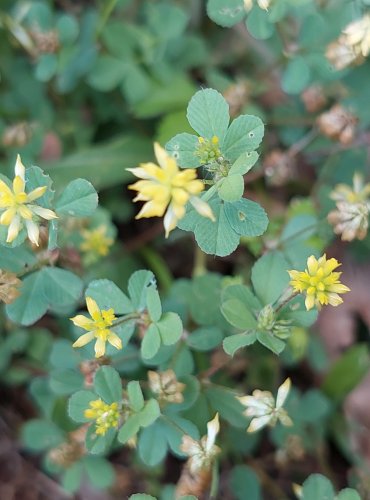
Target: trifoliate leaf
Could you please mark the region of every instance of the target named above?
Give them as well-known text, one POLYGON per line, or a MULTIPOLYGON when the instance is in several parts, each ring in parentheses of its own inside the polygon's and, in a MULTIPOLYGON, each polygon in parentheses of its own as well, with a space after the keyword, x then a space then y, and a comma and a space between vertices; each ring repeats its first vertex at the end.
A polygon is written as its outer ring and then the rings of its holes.
POLYGON ((207 7, 207 14, 214 22, 223 27, 229 27, 233 26, 242 20, 246 14, 243 0, 208 0, 207 7))
POLYGON ((195 168, 200 166, 200 159, 195 153, 198 146, 198 137, 192 134, 186 133, 178 134, 168 141, 165 148, 171 156, 175 158, 178 164, 183 168, 195 168))
POLYGON ((240 235, 250 237, 259 236, 266 231, 269 221, 265 211, 258 203, 243 198, 243 199, 229 203, 225 203, 224 209, 227 220, 231 227, 240 235))
POLYGON ((84 179, 76 179, 68 184, 61 195, 56 204, 56 211, 58 215, 66 215, 76 217, 84 217, 92 215, 97 207, 98 201, 98 196, 92 184, 88 181, 84 179))
POLYGON ((258 147, 262 140, 264 133, 264 124, 260 118, 252 115, 241 115, 232 122, 226 134, 226 136, 222 148, 223 155, 232 162, 236 161, 242 153, 254 151, 258 147))
POLYGON ((152 323, 147 330, 141 344, 141 355, 143 359, 149 359, 153 358, 158 351, 160 347, 161 343, 161 338, 157 324, 152 323))
POLYGON ((244 180, 242 175, 238 174, 229 174, 228 176, 220 180, 217 184, 219 197, 223 200, 227 202, 233 202, 237 201, 242 197, 244 190, 244 180))
POLYGON ((230 336, 225 338, 223 342, 223 347, 225 352, 230 355, 233 356, 238 349, 245 347, 254 343, 257 339, 256 332, 252 331, 248 333, 243 333, 230 336))
POLYGON ((231 167, 229 171, 229 175, 234 174, 239 174, 243 175, 247 173, 255 164, 259 158, 259 154, 255 151, 248 151, 250 152, 243 153, 237 158, 231 167))
POLYGON ((187 117, 190 124, 195 131, 201 136, 207 138, 218 137, 221 145, 225 136, 229 122, 229 107, 225 99, 220 93, 213 89, 205 89, 197 92, 190 101, 187 110, 187 117))

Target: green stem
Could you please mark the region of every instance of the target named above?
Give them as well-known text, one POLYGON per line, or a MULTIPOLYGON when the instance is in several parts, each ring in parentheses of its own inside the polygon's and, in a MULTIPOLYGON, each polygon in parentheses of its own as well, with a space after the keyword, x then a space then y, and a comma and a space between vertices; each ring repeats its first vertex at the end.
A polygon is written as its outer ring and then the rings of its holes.
POLYGON ((104 28, 104 27, 108 20, 111 14, 115 7, 118 0, 108 0, 105 4, 100 15, 100 16, 96 32, 97 39, 99 37, 104 28))
POLYGON ((127 322, 132 321, 130 320, 135 320, 140 318, 140 315, 137 313, 131 313, 118 319, 114 324, 113 322, 112 328, 116 328, 115 327, 127 322))
POLYGON ((277 305, 278 306, 274 308, 275 313, 277 313, 289 302, 295 297, 297 296, 299 292, 295 291, 296 292, 293 292, 285 299, 277 305))
POLYGON ((155 251, 148 247, 142 247, 139 251, 140 256, 144 259, 146 263, 151 269, 155 275, 158 280, 160 287, 163 291, 165 293, 172 287, 173 278, 168 266, 164 259, 155 251))
POLYGON ((44 259, 40 260, 33 265, 29 267, 27 267, 18 273, 17 272, 17 277, 20 278, 24 276, 42 268, 45 266, 50 265, 50 259, 44 259))
POLYGON ((119 364, 120 364, 126 361, 130 361, 135 359, 139 359, 139 353, 135 352, 136 353, 129 354, 115 358, 111 360, 111 365, 113 366, 119 364))
POLYGON ((325 222, 326 222, 326 219, 322 219, 322 220, 315 223, 300 230, 284 239, 280 240, 279 245, 278 243, 278 248, 281 248, 283 244, 284 244, 288 241, 294 240, 297 237, 305 233, 306 232, 311 231, 318 228, 319 226, 325 222))
POLYGON ((193 271, 192 274, 193 278, 199 276, 206 274, 207 270, 207 256, 196 244, 194 259, 193 271))
POLYGON ((180 427, 177 423, 173 421, 165 415, 163 413, 160 418, 165 421, 170 425, 175 428, 179 431, 184 435, 188 435, 189 434, 180 427))

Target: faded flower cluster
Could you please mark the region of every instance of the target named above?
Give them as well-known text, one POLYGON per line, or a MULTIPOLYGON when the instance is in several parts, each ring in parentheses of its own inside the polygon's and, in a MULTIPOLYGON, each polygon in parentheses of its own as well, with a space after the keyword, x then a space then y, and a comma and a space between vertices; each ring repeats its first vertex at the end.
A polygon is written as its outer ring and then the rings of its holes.
POLYGON ((336 203, 336 209, 332 211, 328 214, 328 222, 333 225, 334 232, 340 236, 343 241, 351 241, 355 239, 363 240, 367 234, 369 222, 370 202, 370 183, 364 184, 363 178, 360 174, 356 173, 353 178, 353 188, 345 184, 338 184, 332 192, 330 196, 336 203))

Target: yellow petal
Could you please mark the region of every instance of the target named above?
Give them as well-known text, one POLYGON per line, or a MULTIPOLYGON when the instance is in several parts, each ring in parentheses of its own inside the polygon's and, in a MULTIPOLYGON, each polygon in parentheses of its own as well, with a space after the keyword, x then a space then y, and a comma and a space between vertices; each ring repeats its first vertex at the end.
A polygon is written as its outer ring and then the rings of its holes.
POLYGON ((178 219, 176 216, 175 212, 172 205, 168 208, 168 209, 165 215, 163 223, 164 223, 165 233, 165 237, 168 238, 170 232, 176 227, 178 219))
POLYGON ((101 314, 100 309, 97 304, 95 300, 90 297, 86 297, 86 302, 88 311, 91 317, 96 321, 100 320, 101 318, 101 314))
POLYGON ((327 294, 328 303, 333 306, 335 307, 343 303, 343 301, 341 297, 338 294, 334 293, 331 293, 327 294))
POLYGON ((95 357, 98 358, 104 356, 105 352, 105 344, 106 344, 105 340, 100 337, 98 337, 96 341, 94 349, 95 351, 95 357))
POLYGON ((318 269, 319 264, 316 258, 312 255, 308 258, 307 263, 308 270, 311 275, 315 275, 318 269))
POLYGON ((315 296, 313 295, 307 295, 305 301, 305 305, 307 310, 309 310, 313 308, 315 304, 315 296))
POLYGON ((153 201, 148 201, 148 202, 144 204, 142 208, 135 218, 137 219, 154 217, 155 216, 162 217, 167 207, 167 203, 157 203, 153 201))
POLYGON ((18 208, 18 212, 20 216, 24 219, 31 220, 32 218, 32 213, 30 209, 25 205, 19 205, 18 208))
POLYGON ((82 347, 89 343, 94 337, 94 332, 88 332, 79 337, 73 344, 72 346, 75 347, 82 347))
POLYGON ((181 205, 185 205, 189 199, 189 194, 183 189, 179 188, 176 188, 172 189, 172 198, 175 203, 181 205))
POLYGON ((155 142, 154 145, 154 152, 159 164, 162 168, 162 169, 166 169, 169 156, 166 152, 165 149, 161 147, 159 143, 155 142))
POLYGON ((206 202, 201 199, 197 197, 191 197, 190 201, 191 203, 194 207, 197 212, 202 216, 210 219, 214 222, 216 220, 211 208, 206 202))
POLYGON ((58 218, 58 217, 55 212, 49 209, 44 208, 37 205, 28 205, 29 208, 37 215, 44 219, 49 220, 58 218))
POLYGON ((19 194, 24 192, 25 186, 25 181, 20 176, 16 176, 13 181, 13 190, 15 194, 19 194))
POLYGON ((26 226, 28 237, 31 242, 37 246, 39 246, 38 239, 39 241, 39 228, 37 224, 31 220, 26 220, 26 226))
POLYGON ((107 339, 108 339, 108 342, 114 347, 119 350, 122 349, 122 342, 118 335, 115 333, 111 331, 110 332, 107 339))
POLYGON ((30 202, 31 202, 39 198, 44 195, 47 189, 47 186, 42 186, 44 187, 39 187, 28 193, 27 197, 27 201, 30 202))
POLYGON ((12 197, 13 195, 11 190, 8 186, 4 181, 0 179, 0 195, 3 197, 12 197))
POLYGON ((8 229, 7 238, 6 242, 9 243, 13 242, 17 237, 19 233, 21 225, 21 220, 19 216, 15 215, 10 224, 8 229))
POLYGON ((69 319, 77 326, 86 330, 91 331, 94 327, 94 322, 90 320, 90 319, 83 315, 78 315, 69 319))
POLYGON ((17 176, 24 180, 25 180, 25 168, 21 160, 21 158, 19 154, 18 154, 16 159, 15 170, 15 176, 17 176))
POLYGON ((16 209, 14 208, 10 208, 3 212, 3 213, 0 218, 0 224, 9 226, 16 214, 16 209))

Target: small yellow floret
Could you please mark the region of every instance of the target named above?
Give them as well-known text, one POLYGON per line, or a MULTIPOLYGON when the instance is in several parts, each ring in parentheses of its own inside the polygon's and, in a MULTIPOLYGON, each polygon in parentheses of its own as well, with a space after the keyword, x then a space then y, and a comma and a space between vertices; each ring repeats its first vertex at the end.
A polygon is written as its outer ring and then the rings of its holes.
POLYGON ((214 216, 208 204, 196 196, 204 190, 204 185, 202 181, 197 178, 195 169, 180 170, 177 165, 176 160, 167 154, 165 150, 157 143, 154 144, 155 154, 159 164, 149 163, 142 164, 137 168, 127 169, 141 179, 128 187, 138 193, 133 201, 146 201, 136 218, 164 217, 164 224, 166 236, 176 227, 178 220, 184 217, 186 211, 185 206, 189 202, 193 205, 197 212, 204 216, 214 220, 214 216))
POLYGON ((107 230, 107 226, 100 226, 94 229, 88 230, 87 229, 82 231, 83 241, 80 246, 80 249, 84 252, 89 253, 89 252, 99 256, 106 256, 109 252, 109 248, 113 243, 114 240, 106 235, 107 230))
POLYGON ((119 410, 118 403, 115 402, 109 405, 105 403, 100 399, 89 402, 90 407, 84 411, 84 417, 90 420, 95 420, 96 428, 96 434, 100 435, 104 435, 110 428, 117 428, 119 421, 119 410))
POLYGON ((340 272, 333 272, 340 264, 336 259, 332 258, 327 260, 325 254, 317 260, 313 255, 308 258, 307 263, 307 268, 303 273, 295 270, 288 271, 291 278, 290 284, 296 292, 306 294, 305 306, 308 311, 315 306, 320 310, 321 306, 329 304, 333 306, 338 306, 343 302, 342 298, 337 294, 342 294, 351 290, 348 287, 340 283, 339 279, 341 274, 340 272))
POLYGON ((70 319, 75 325, 88 331, 88 333, 82 335, 74 342, 73 347, 82 347, 91 341, 96 337, 95 350, 95 355, 97 358, 105 355, 106 343, 107 341, 117 349, 122 349, 122 342, 118 335, 109 328, 113 323, 116 318, 113 309, 105 310, 100 310, 96 302, 91 297, 86 297, 86 302, 88 311, 92 319, 90 319, 83 315, 78 315, 70 319))
POLYGON ((26 184, 25 177, 25 168, 18 154, 15 166, 15 175, 11 189, 3 180, 0 180, 0 211, 3 211, 0 218, 0 224, 8 226, 7 243, 13 242, 17 237, 24 224, 26 226, 28 237, 32 243, 38 246, 39 234, 39 227, 34 218, 42 218, 48 220, 58 217, 53 211, 34 204, 33 202, 44 195, 47 189, 47 186, 38 187, 27 194, 25 191, 26 184))

